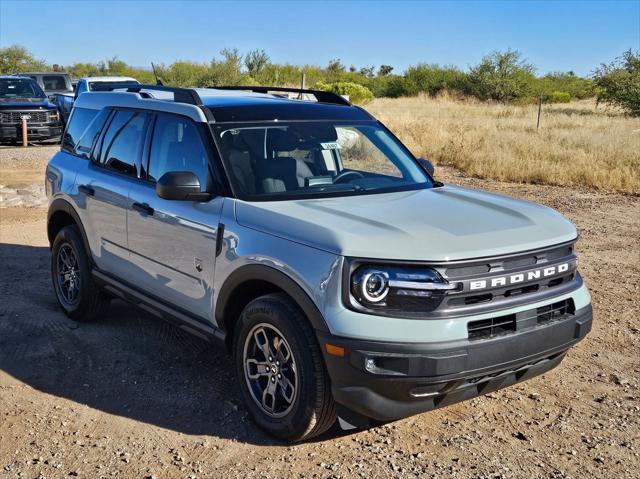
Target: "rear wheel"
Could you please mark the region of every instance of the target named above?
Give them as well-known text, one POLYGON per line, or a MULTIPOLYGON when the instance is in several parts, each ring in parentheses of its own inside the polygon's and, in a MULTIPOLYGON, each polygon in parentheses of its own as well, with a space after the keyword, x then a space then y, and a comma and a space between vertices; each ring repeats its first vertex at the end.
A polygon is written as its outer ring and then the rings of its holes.
POLYGON ((247 305, 242 313, 234 339, 234 361, 236 365, 236 372, 242 396, 255 422, 269 433, 283 440, 296 441, 307 439, 322 433, 332 426, 336 418, 335 405, 331 396, 329 380, 315 336, 306 318, 296 305, 285 294, 270 294, 256 299, 247 305))
POLYGON ((88 256, 78 229, 74 224, 61 229, 56 236, 52 246, 51 267, 52 280, 58 302, 67 316, 75 321, 92 321, 103 317, 108 311, 110 301, 107 295, 101 291, 92 279, 88 256))

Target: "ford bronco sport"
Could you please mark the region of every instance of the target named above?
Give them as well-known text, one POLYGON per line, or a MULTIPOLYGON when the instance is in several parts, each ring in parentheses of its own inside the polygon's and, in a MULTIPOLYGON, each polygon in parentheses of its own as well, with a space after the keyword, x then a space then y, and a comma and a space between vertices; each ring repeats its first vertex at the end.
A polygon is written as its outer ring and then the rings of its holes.
POLYGON ((106 314, 111 298, 123 298, 230 351, 241 394, 255 423, 281 439, 298 441, 324 432, 337 420, 344 429, 389 421, 465 400, 533 377, 558 366, 569 349, 590 331, 592 319, 590 297, 577 270, 575 227, 556 211, 536 204, 438 182, 428 161, 416 159, 389 130, 364 110, 331 93, 307 90, 297 93, 314 96, 314 101, 287 98, 287 89, 260 87, 189 89, 144 85, 80 95, 76 103, 60 149, 47 164, 46 181, 49 198, 48 235, 52 252, 51 271, 56 296, 64 312, 75 321, 92 321, 106 314))

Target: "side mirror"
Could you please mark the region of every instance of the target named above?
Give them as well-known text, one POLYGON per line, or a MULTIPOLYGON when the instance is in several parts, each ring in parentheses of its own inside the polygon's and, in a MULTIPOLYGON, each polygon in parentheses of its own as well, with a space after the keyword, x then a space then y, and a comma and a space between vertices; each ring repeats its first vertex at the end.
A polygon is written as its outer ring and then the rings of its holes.
POLYGON ((423 158, 420 158, 417 160, 422 167, 429 175, 433 177, 434 173, 434 167, 432 163, 428 160, 423 158))
POLYGON ((208 201, 211 197, 210 193, 201 191, 201 186, 198 178, 194 173, 185 171, 178 171, 174 172, 167 172, 157 181, 156 188, 156 193, 158 197, 169 200, 196 201, 208 201))

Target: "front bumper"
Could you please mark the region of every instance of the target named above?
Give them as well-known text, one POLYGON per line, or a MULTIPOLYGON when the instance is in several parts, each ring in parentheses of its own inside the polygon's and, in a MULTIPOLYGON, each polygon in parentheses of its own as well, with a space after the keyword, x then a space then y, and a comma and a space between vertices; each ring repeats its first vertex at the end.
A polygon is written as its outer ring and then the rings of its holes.
MULTIPOLYGON (((62 135, 63 127, 59 122, 55 124, 28 124, 27 126, 28 136, 29 140, 42 140, 58 138, 62 135)), ((20 124, 10 125, 0 125, 0 141, 15 140, 22 140, 22 128, 20 124)))
POLYGON ((526 380, 550 370, 561 362, 567 350, 586 336, 592 326, 592 309, 589 304, 567 318, 521 331, 490 339, 426 343, 390 343, 354 340, 318 333, 331 380, 334 399, 342 408, 342 416, 355 425, 358 417, 362 416, 380 421, 390 421, 452 404, 526 380), (344 358, 326 353, 325 343, 345 348, 344 358), (350 413, 355 413, 353 421, 348 417, 350 413))

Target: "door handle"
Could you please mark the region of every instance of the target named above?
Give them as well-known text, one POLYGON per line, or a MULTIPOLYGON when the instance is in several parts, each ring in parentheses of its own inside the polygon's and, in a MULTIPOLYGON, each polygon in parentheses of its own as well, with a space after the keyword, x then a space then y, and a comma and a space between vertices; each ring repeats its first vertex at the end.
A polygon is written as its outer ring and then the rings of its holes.
POLYGON ((133 209, 141 213, 148 215, 153 215, 154 211, 155 210, 146 203, 144 203, 134 202, 132 206, 133 209))
POLYGON ((79 185, 78 187, 78 191, 88 196, 94 196, 95 192, 94 188, 90 187, 92 186, 84 185, 79 185))

